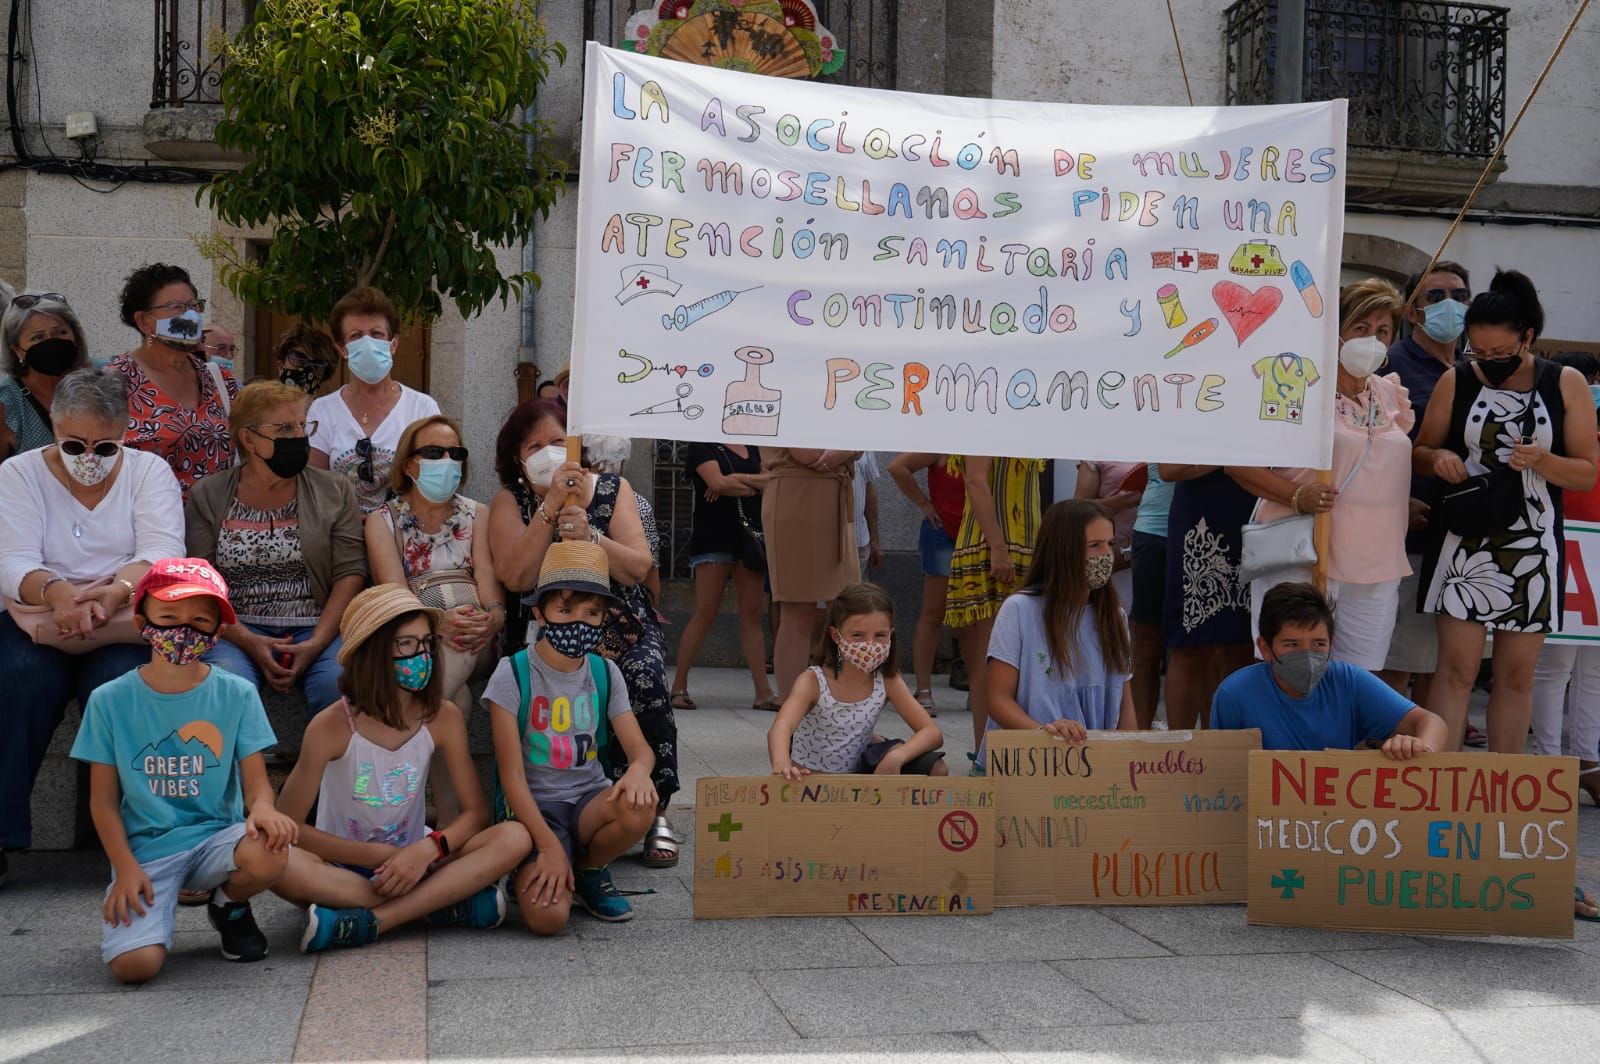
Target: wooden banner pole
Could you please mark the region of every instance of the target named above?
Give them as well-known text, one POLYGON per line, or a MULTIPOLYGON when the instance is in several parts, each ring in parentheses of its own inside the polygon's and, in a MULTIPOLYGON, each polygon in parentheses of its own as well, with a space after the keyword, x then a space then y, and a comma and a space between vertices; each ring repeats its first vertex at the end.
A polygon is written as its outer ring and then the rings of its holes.
MULTIPOLYGON (((582 466, 582 434, 571 434, 566 437, 567 461, 582 466)), ((581 494, 579 490, 574 489, 568 495, 562 507, 573 505, 579 501, 581 494)))
MULTIPOLYGON (((1313 535, 1313 543, 1316 559, 1313 571, 1313 582, 1318 591, 1327 594, 1330 548, 1332 511, 1322 511, 1314 514, 1313 535)), ((1333 482, 1332 469, 1318 471, 1316 483, 1330 486, 1333 482)))

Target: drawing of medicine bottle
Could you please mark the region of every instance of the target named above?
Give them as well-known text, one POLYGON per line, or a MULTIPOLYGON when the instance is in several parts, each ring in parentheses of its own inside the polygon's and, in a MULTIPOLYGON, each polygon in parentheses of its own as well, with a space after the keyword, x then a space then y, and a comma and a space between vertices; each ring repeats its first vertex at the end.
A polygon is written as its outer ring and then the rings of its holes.
POLYGON ((770 349, 748 345, 735 351, 736 357, 746 364, 745 377, 729 384, 726 390, 722 428, 725 433, 731 435, 774 436, 778 433, 782 391, 763 386, 760 378, 761 366, 773 363, 774 356, 770 349))

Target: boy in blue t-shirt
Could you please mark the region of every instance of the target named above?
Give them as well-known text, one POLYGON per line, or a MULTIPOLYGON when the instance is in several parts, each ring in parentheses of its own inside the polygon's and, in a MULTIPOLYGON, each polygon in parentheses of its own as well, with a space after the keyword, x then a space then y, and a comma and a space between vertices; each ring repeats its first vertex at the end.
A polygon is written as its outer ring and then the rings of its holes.
POLYGON ((90 813, 114 874, 103 905, 102 958, 120 983, 143 983, 157 975, 172 944, 179 889, 212 891, 206 912, 222 939, 221 955, 233 961, 259 961, 267 956, 268 943, 254 921, 248 899, 268 887, 282 874, 297 832, 294 820, 276 811, 262 752, 276 741, 254 685, 200 661, 225 624, 237 623, 222 577, 204 559, 176 558, 156 562, 139 582, 132 597, 136 623, 152 650, 150 663, 105 684, 91 693, 71 756, 90 765, 90 813))
POLYGON ((1308 750, 1351 749, 1379 740, 1385 756, 1400 761, 1445 748, 1449 734, 1441 717, 1410 702, 1371 673, 1347 663, 1328 660, 1335 620, 1325 597, 1308 583, 1283 583, 1266 592, 1260 613, 1258 646, 1265 660, 1230 675, 1216 690, 1211 709, 1211 726, 1220 729, 1260 728, 1264 749, 1308 750))

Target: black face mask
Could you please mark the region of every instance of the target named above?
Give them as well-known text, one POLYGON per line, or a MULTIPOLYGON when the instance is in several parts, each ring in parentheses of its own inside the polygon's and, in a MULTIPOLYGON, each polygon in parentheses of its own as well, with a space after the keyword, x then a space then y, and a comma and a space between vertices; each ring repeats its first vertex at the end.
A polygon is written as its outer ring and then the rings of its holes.
POLYGON ((1485 380, 1492 386, 1497 388, 1501 386, 1521 368, 1523 362, 1519 356, 1510 358, 1493 360, 1483 359, 1477 360, 1477 365, 1485 380))
POLYGON ((308 463, 310 449, 308 436, 279 438, 274 440, 273 454, 263 460, 272 473, 282 479, 292 479, 304 470, 308 463))
POLYGON ((59 377, 68 372, 79 360, 79 348, 73 340, 65 338, 48 338, 37 343, 21 355, 21 365, 27 369, 45 376, 59 377))
POLYGON ((328 376, 328 372, 320 367, 306 366, 302 367, 285 367, 280 374, 280 382, 300 389, 308 394, 314 394, 328 376))

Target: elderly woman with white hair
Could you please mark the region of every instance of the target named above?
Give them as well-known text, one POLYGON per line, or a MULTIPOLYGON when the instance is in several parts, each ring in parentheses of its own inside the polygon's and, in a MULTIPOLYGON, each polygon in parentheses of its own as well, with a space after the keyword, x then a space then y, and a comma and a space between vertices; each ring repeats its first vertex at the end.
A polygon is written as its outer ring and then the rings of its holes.
POLYGON ((21 452, 47 446, 56 440, 51 425, 50 410, 57 385, 65 374, 89 365, 83 331, 77 316, 60 293, 26 293, 11 297, 0 316, 0 463, 21 452))
POLYGON ((50 410, 55 445, 22 452, 0 466, 0 591, 6 611, 0 615, 0 674, 8 685, 6 720, 0 727, 0 852, 31 845, 30 791, 52 736, 70 701, 86 702, 92 690, 149 660, 149 650, 133 626, 131 602, 136 583, 155 560, 185 555, 181 493, 173 473, 162 457, 123 447, 128 407, 124 379, 118 374, 79 369, 55 382, 50 410))

